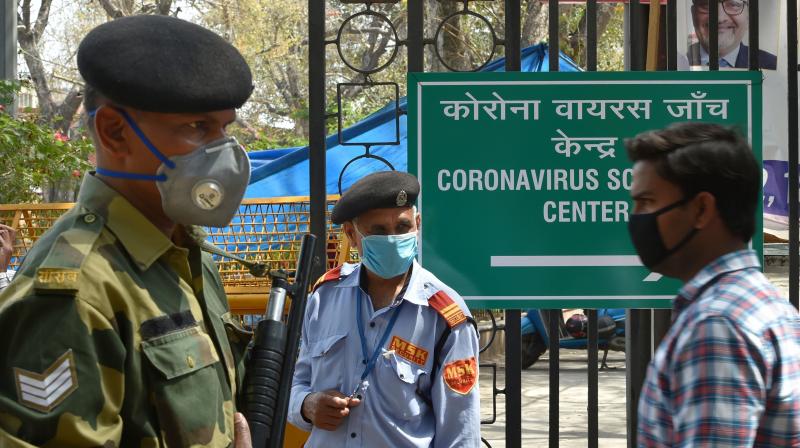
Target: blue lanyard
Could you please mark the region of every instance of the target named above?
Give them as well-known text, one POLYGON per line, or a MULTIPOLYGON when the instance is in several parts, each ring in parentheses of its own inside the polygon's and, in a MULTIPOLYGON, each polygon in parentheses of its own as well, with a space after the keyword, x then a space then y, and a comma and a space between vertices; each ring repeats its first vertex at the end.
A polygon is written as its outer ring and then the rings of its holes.
MULTIPOLYGON (((380 340, 379 344, 376 346, 372 355, 369 359, 361 376, 361 381, 364 381, 374 367, 381 350, 393 328, 398 318, 400 309, 402 307, 402 303, 396 307, 392 315, 385 331, 380 340)), ((362 318, 362 290, 358 286, 358 292, 356 308, 357 308, 357 323, 363 356, 366 361, 368 358, 368 353, 362 318)))

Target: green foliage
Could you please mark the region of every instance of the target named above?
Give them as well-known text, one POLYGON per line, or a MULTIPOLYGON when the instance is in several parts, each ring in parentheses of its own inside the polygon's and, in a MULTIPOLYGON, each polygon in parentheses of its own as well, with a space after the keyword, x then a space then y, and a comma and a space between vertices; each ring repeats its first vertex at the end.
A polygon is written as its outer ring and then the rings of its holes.
MULTIPOLYGON (((61 182, 72 178, 75 186, 84 171, 90 168, 87 156, 94 150, 91 142, 85 138, 69 140, 57 133, 53 129, 40 125, 31 117, 15 117, 5 112, 0 112, 0 183, 3 187, 0 191, 0 203, 41 202, 41 192, 55 182, 61 182)), ((0 95, 12 95, 18 91, 19 86, 5 81, 0 81, 0 95)))

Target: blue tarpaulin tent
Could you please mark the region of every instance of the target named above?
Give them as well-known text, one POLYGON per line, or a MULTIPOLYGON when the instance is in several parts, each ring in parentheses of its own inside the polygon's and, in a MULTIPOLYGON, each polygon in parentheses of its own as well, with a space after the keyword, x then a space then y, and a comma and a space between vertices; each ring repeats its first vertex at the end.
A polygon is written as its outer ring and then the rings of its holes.
MULTIPOLYGON (((245 198, 266 198, 288 196, 309 196, 309 151, 307 146, 254 152, 249 153, 252 167, 250 185, 247 190, 245 198)), ((395 107, 392 103, 350 127, 343 130, 342 135, 345 142, 393 141, 395 137, 395 107)), ((338 194, 338 181, 341 170, 352 158, 365 153, 364 146, 344 146, 339 144, 338 135, 334 134, 326 139, 327 152, 327 194, 338 194)), ((400 145, 371 146, 370 152, 387 160, 398 170, 407 171, 407 158, 406 97, 399 99, 399 108, 403 112, 400 118, 400 145)), ((521 72, 537 72, 548 71, 548 50, 546 44, 540 44, 522 49, 521 60, 521 72)), ((373 159, 361 159, 349 166, 342 179, 342 189, 345 190, 353 183, 368 173, 389 169, 381 161, 373 159)), ((580 71, 576 64, 562 53, 559 63, 560 71, 580 71)), ((486 66, 482 71, 491 72, 504 72, 505 59, 497 59, 486 66)))

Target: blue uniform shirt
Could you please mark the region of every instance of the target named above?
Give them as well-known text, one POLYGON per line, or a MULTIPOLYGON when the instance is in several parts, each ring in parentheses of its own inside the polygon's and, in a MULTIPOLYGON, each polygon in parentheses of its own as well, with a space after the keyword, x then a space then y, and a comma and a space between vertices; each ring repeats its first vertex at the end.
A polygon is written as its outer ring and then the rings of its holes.
POLYGON ((361 264, 346 264, 341 267, 339 280, 324 283, 310 296, 304 321, 300 353, 295 369, 289 411, 289 422, 312 433, 306 447, 478 447, 480 443, 480 410, 477 371, 479 345, 475 327, 466 321, 454 325, 439 354, 438 365, 434 368, 434 348, 450 324, 429 303, 429 298, 441 291, 454 302, 443 314, 450 316, 469 313, 462 298, 415 262, 406 290, 391 306, 375 311, 366 291, 359 293, 361 264), (364 367, 361 343, 356 320, 356 307, 361 296, 363 326, 369 355, 375 350, 396 308, 400 307, 399 315, 367 380, 361 404, 353 409, 334 432, 314 427, 301 416, 302 403, 309 393, 334 389, 349 397, 359 383, 364 367))

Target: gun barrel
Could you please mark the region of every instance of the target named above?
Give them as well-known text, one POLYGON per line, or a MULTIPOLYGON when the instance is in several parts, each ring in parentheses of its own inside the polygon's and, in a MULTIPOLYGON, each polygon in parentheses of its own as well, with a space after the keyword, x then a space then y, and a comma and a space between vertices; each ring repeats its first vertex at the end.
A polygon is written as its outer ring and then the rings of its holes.
POLYGON ((305 235, 302 242, 295 277, 294 285, 290 286, 284 277, 274 276, 266 318, 258 323, 257 329, 245 380, 244 405, 245 416, 250 425, 253 448, 271 447, 283 447, 284 427, 288 412, 288 405, 295 362, 299 348, 299 344, 316 239, 313 235, 305 235), (292 298, 291 305, 287 322, 283 322, 282 318, 287 292, 292 298))

